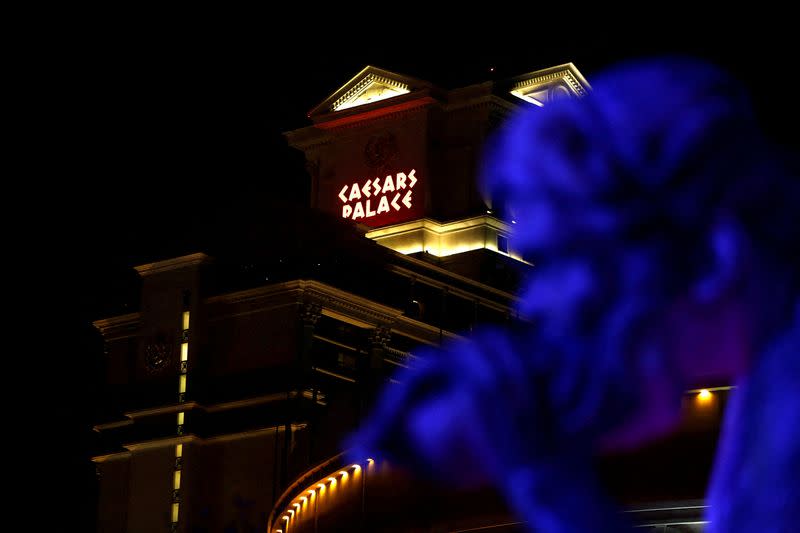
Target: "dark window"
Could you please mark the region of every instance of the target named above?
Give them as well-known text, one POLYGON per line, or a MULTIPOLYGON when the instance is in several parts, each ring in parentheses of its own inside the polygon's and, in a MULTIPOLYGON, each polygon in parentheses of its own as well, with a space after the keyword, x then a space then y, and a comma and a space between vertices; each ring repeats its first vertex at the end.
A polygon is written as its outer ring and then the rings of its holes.
POLYGON ((497 240, 497 246, 499 251, 504 253, 508 253, 508 240, 506 236, 498 235, 497 240))

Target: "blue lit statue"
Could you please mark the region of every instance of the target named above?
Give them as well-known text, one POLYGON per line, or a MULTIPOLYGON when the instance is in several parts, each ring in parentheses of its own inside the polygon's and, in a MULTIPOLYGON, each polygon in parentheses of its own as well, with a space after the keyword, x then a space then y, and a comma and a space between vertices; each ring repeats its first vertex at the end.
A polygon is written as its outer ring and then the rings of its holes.
POLYGON ((593 93, 582 99, 563 99, 516 114, 490 144, 483 179, 499 204, 517 221, 515 242, 536 264, 531 282, 523 289, 521 311, 532 320, 530 329, 487 329, 468 339, 421 352, 421 364, 396 376, 402 384, 387 387, 372 415, 351 441, 355 454, 383 455, 420 472, 465 484, 491 481, 505 494, 514 511, 537 532, 617 532, 629 528, 590 468, 592 457, 605 451, 630 449, 674 430, 680 416, 680 398, 688 387, 720 381, 737 384, 726 418, 709 494, 711 532, 798 532, 800 522, 800 185, 784 171, 760 134, 743 89, 729 76, 712 66, 690 59, 660 59, 622 65, 595 77, 593 93))

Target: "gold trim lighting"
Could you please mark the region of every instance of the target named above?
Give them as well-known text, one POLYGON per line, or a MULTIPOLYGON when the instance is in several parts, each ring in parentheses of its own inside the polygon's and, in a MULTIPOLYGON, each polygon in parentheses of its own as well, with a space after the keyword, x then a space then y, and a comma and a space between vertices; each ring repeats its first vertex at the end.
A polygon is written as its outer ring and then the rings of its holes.
POLYGON ((513 247, 513 226, 488 214, 447 223, 442 223, 426 218, 384 227, 367 232, 365 236, 384 246, 403 254, 426 252, 439 258, 480 249, 486 249, 522 262, 528 264, 522 257, 521 253, 513 247), (507 239, 508 247, 506 252, 498 250, 498 242, 500 237, 507 239))

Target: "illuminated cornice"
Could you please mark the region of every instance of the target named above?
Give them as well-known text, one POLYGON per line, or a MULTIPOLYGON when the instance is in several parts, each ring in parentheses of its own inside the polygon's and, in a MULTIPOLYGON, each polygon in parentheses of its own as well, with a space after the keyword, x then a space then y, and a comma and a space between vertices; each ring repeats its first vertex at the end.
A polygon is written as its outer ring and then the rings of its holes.
POLYGON ((426 252, 439 258, 480 249, 487 249, 525 263, 520 253, 512 248, 512 230, 510 225, 492 216, 483 215, 446 223, 442 223, 426 218, 384 227, 367 232, 365 236, 384 246, 403 254, 426 252), (508 244, 507 251, 499 251, 498 246, 498 237, 506 239, 508 244))
POLYGON ((583 97, 592 88, 574 64, 567 63, 522 75, 511 79, 510 91, 512 95, 535 105, 541 106, 554 99, 563 96, 583 97))
POLYGON ((357 84, 352 87, 332 105, 332 111, 338 111, 398 96, 409 92, 409 85, 386 76, 381 76, 373 73, 369 73, 360 80, 357 84))
POLYGON ((332 113, 338 113, 346 110, 405 95, 420 89, 424 89, 432 87, 430 83, 411 77, 388 71, 372 66, 367 66, 325 100, 309 112, 308 117, 315 117, 332 113))
POLYGON ((453 333, 441 330, 428 324, 403 316, 403 310, 387 306, 314 280, 295 280, 287 282, 274 284, 212 297, 205 300, 209 307, 209 321, 221 320, 228 317, 260 312, 266 309, 274 308, 276 299, 283 305, 297 305, 302 302, 320 304, 320 314, 366 329, 381 326, 391 326, 392 331, 427 344, 437 344, 443 337, 454 337, 453 333))
POLYGON ((142 265, 134 267, 140 276, 144 277, 155 274, 199 266, 201 264, 208 262, 211 258, 202 252, 188 255, 142 265))
POLYGON ((135 336, 141 323, 141 316, 139 312, 93 321, 92 325, 101 333, 105 340, 109 340, 135 336))
POLYGON ((156 416, 178 413, 179 412, 200 408, 199 404, 192 401, 183 403, 156 407, 155 408, 145 409, 123 413, 125 417, 133 420, 156 416))

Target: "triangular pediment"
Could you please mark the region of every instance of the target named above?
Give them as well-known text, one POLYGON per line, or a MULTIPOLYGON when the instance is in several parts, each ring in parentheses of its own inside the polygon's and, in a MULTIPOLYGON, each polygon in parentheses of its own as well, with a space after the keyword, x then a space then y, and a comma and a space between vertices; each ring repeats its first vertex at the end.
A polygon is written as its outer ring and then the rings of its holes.
POLYGON ((371 66, 367 66, 349 81, 310 112, 309 117, 337 112, 381 101, 399 97, 426 88, 430 88, 431 84, 427 82, 371 66))
POLYGON ((542 106, 553 100, 564 97, 583 97, 591 87, 575 65, 568 63, 522 75, 512 79, 509 90, 510 94, 527 102, 542 106))

